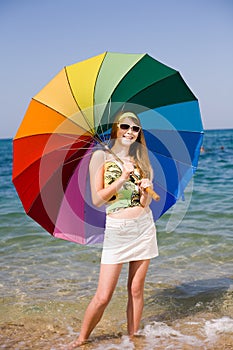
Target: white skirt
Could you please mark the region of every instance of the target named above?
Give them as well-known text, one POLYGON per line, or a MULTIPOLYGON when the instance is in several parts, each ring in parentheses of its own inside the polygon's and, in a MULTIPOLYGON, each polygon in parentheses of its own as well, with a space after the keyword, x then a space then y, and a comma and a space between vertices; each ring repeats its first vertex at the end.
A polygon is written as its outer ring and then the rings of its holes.
POLYGON ((123 263, 132 261, 145 260, 158 256, 158 250, 155 224, 153 218, 151 211, 150 211, 137 218, 129 219, 124 219, 112 218, 107 215, 105 232, 101 262, 103 264, 112 264, 123 263))

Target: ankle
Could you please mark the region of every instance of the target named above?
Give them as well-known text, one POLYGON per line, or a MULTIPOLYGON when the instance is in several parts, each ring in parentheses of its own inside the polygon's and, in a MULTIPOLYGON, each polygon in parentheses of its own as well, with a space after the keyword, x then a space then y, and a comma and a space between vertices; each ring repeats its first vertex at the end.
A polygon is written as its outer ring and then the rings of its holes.
POLYGON ((82 340, 79 339, 79 338, 69 344, 67 348, 67 350, 70 350, 75 349, 82 346, 83 345, 88 341, 82 340))

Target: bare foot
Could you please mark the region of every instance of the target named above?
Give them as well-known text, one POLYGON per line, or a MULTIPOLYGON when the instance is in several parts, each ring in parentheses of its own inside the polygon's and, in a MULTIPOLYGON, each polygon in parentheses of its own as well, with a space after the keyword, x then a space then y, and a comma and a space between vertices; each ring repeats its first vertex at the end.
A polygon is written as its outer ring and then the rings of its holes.
POLYGON ((68 345, 65 349, 66 350, 72 350, 77 348, 80 347, 86 343, 86 341, 81 341, 78 339, 74 341, 69 344, 68 345))

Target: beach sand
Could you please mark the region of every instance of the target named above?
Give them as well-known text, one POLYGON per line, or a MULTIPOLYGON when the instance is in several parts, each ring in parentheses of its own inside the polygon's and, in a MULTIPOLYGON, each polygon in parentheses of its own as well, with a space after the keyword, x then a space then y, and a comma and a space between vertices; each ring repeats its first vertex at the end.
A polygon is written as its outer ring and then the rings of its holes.
MULTIPOLYGON (((92 334, 89 342, 81 349, 92 350, 111 350, 115 349, 126 350, 180 349, 189 350, 227 350, 233 349, 233 320, 231 316, 233 312, 232 293, 228 292, 221 298, 221 302, 211 301, 205 302, 205 295, 195 308, 191 305, 187 305, 186 313, 180 311, 184 305, 177 306, 175 300, 170 300, 169 305, 162 305, 167 302, 164 300, 156 306, 147 298, 142 321, 142 328, 136 338, 132 340, 127 337, 127 332, 125 316, 125 300, 121 292, 114 296, 101 321, 92 334), (153 310, 157 310, 156 315, 153 310)), ((1 308, 1 331, 0 342, 1 348, 14 350, 18 349, 49 350, 65 349, 66 345, 75 339, 80 328, 82 318, 89 299, 82 298, 75 302, 55 302, 18 305, 12 300, 5 301, 6 306, 1 308)))
MULTIPOLYGON (((216 331, 212 338, 207 340, 204 332, 204 328, 206 321, 206 314, 200 314, 194 318, 190 317, 174 322, 159 323, 151 325, 155 330, 160 328, 161 336, 150 330, 150 335, 146 336, 136 337, 135 340, 131 340, 125 335, 125 325, 120 326, 115 323, 105 319, 93 333, 88 344, 82 347, 84 349, 136 349, 140 350, 147 349, 172 349, 197 350, 201 349, 212 350, 216 350, 233 349, 233 332, 228 333, 221 331, 216 331)), ((75 339, 74 329, 78 329, 80 325, 80 319, 74 317, 68 326, 59 319, 52 319, 49 321, 47 317, 40 316, 34 317, 24 316, 18 320, 7 322, 1 326, 1 348, 6 349, 31 349, 36 350, 65 349, 65 345, 75 339)), ((209 314, 209 321, 211 324, 217 315, 209 314)))

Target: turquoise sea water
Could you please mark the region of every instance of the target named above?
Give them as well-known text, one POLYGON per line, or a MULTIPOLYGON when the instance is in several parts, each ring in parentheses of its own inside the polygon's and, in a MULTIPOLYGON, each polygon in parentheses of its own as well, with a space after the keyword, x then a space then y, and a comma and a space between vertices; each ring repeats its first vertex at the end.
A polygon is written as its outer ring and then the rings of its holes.
MULTIPOLYGON (((141 337, 133 341, 127 338, 125 314, 126 302, 127 265, 123 270, 115 294, 101 322, 94 332, 85 349, 148 349, 232 349, 233 321, 233 171, 233 130, 213 130, 205 132, 204 141, 204 151, 200 156, 198 169, 185 194, 185 201, 181 201, 156 223, 160 256, 152 260, 147 277, 145 291, 145 306, 142 321, 141 337)), ((83 314, 87 305, 95 291, 97 285, 101 248, 96 246, 88 247, 53 238, 27 216, 11 182, 12 152, 12 140, 0 140, 0 288, 1 292, 0 313, 1 330, 0 339, 1 347, 7 349, 60 349, 77 335, 83 314)))

